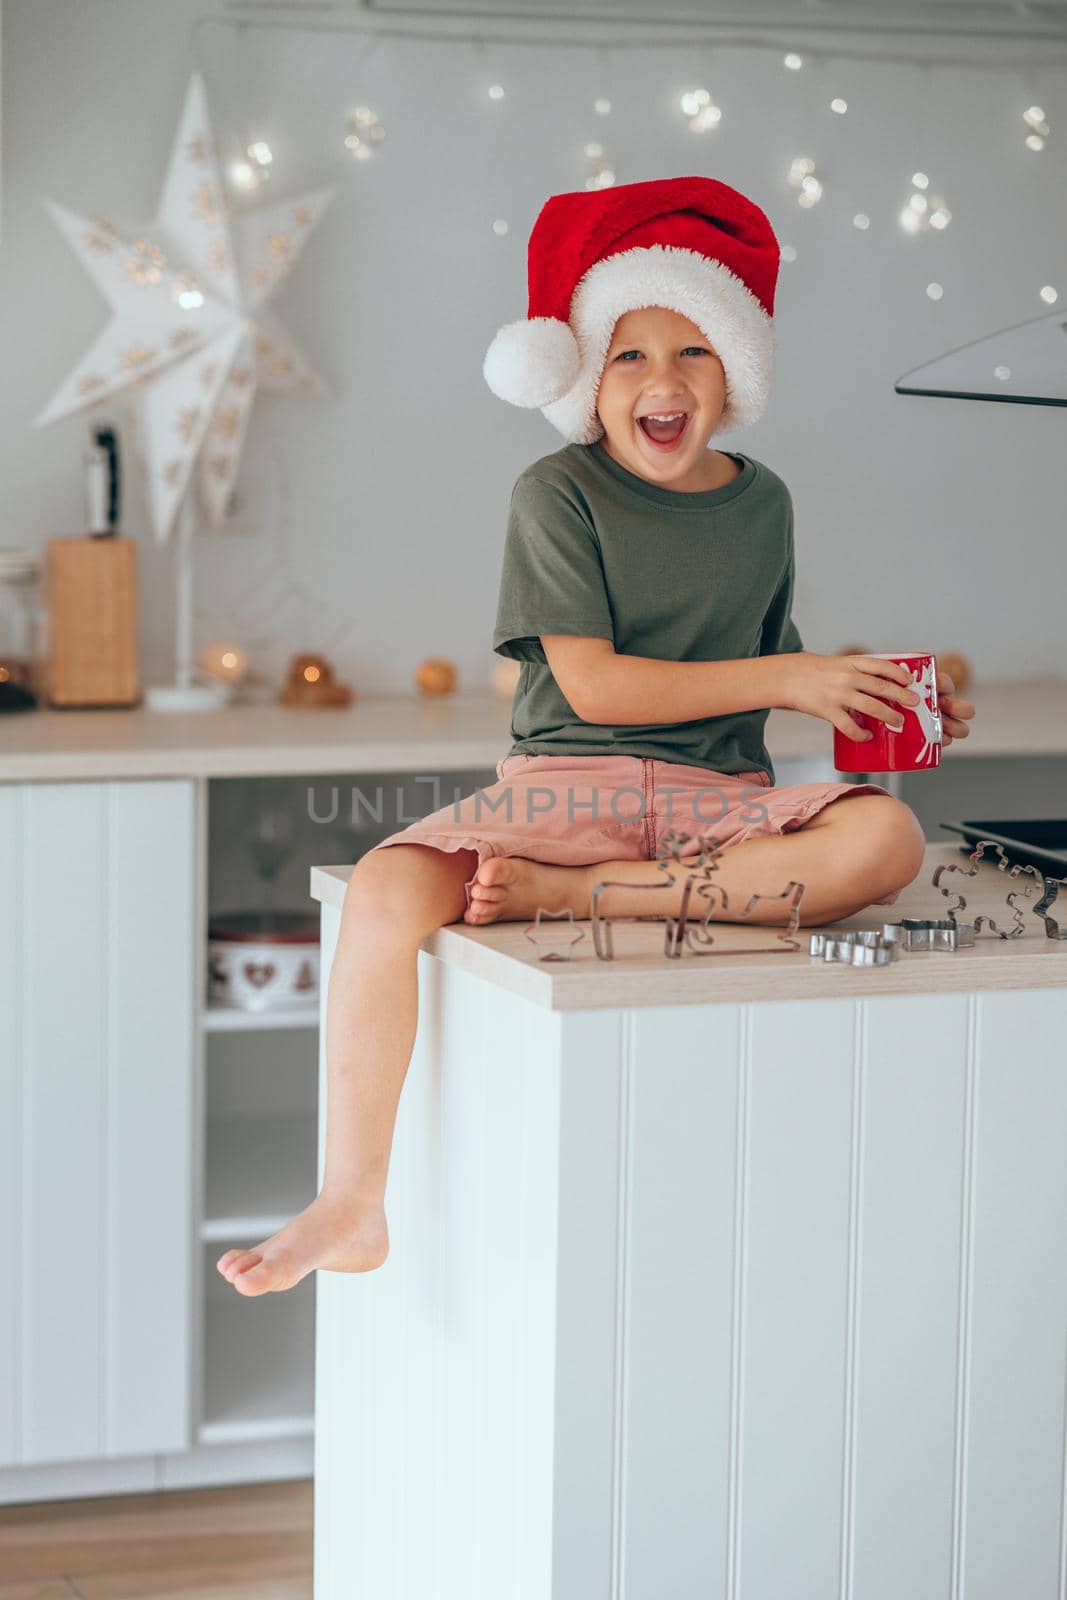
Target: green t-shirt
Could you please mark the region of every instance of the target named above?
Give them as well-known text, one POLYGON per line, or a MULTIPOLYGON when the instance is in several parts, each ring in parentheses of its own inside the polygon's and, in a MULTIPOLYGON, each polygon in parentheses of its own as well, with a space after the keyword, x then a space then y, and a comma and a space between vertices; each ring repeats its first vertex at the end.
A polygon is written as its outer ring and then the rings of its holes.
POLYGON ((743 454, 734 454, 743 471, 719 489, 690 493, 658 486, 630 472, 596 444, 570 444, 535 462, 519 476, 511 497, 493 649, 522 663, 512 709, 512 754, 633 754, 733 773, 762 768, 775 775, 762 735, 770 708, 682 721, 612 726, 585 722, 572 710, 551 673, 539 635, 563 634, 611 639, 617 653, 679 661, 716 661, 795 652, 804 648, 790 614, 794 574, 792 502, 784 482, 767 466, 743 454))

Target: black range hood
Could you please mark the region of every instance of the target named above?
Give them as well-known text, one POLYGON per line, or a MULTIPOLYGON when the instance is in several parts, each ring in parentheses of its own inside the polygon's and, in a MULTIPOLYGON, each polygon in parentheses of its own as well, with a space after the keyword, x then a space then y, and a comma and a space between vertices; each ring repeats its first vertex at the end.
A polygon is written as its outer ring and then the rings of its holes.
POLYGON ((1019 324, 942 355, 899 378, 894 385, 896 393, 1012 403, 1067 406, 1067 313, 1061 311, 1019 324))

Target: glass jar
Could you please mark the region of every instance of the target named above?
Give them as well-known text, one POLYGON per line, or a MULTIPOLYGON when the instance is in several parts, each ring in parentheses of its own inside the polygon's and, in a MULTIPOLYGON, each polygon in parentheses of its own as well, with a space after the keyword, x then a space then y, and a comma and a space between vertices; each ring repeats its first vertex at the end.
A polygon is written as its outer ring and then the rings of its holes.
POLYGON ((40 563, 32 551, 0 548, 0 712, 31 709, 38 705, 43 692, 42 607, 40 592, 40 563))

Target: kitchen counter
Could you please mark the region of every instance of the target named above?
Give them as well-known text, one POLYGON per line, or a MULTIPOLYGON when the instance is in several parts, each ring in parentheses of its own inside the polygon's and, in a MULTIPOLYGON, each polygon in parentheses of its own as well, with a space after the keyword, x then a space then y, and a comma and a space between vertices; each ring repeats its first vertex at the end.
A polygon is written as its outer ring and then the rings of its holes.
MULTIPOLYGON (((584 1600, 588 1595, 858 1597, 1051 1596, 1062 1588, 1067 1318, 1067 951, 1028 910, 1024 936, 1008 942, 983 929, 973 951, 904 953, 887 968, 848 969, 799 953, 744 955, 741 944, 770 930, 712 924, 731 956, 662 956, 662 926, 617 925, 615 962, 599 962, 586 940, 573 964, 542 964, 518 924, 441 928, 419 950, 419 1027, 398 1113, 386 1198, 392 1252, 371 1275, 316 1274, 315 1600, 388 1595, 393 1600, 584 1600)), ((957 846, 936 844, 898 903, 847 920, 860 927, 948 906, 929 878, 939 861, 967 861, 957 846)), ((325 998, 347 869, 318 867, 325 998)), ((1006 911, 1007 876, 987 861, 963 884, 967 910, 1006 911)), ((320 1028, 320 1183, 328 1087, 320 1028)))
MULTIPOLYGON (((441 961, 551 1010, 732 1002, 1067 986, 1067 940, 1052 940, 1029 908, 1036 899, 1032 874, 1012 879, 998 868, 996 852, 988 849, 972 879, 956 873, 942 879, 967 900, 962 922, 980 913, 992 916, 1002 930, 1014 926, 1007 892, 1028 893, 1023 936, 1005 940, 983 927, 973 947, 951 952, 904 952, 887 966, 856 969, 809 956, 810 927, 797 929, 800 951, 747 953, 775 941, 775 929, 726 922, 714 924, 715 948, 731 954, 703 956, 686 949, 677 959, 663 955, 663 924, 621 923, 614 928, 615 960, 596 957, 589 920, 574 924, 584 935, 568 961, 546 963, 539 958, 543 948, 566 949, 560 922, 544 924, 538 948, 524 934, 525 923, 505 922, 478 928, 457 922, 430 934, 421 948, 441 961)), ((968 870, 968 859, 955 844, 930 843, 920 872, 891 908, 874 906, 831 925, 837 929, 880 928, 886 920, 942 917, 951 903, 931 881, 937 865, 954 863, 968 870)), ((324 866, 311 869, 312 897, 340 908, 351 866, 324 866)), ((1067 890, 1048 913, 1067 930, 1067 890)))
MULTIPOLYGON (((0 781, 242 776, 493 768, 510 744, 510 700, 485 689, 430 700, 411 694, 366 696, 350 707, 304 711, 273 704, 235 705, 215 713, 167 714, 140 708, 89 711, 48 709, 0 716, 0 781)), ((977 684, 966 692, 977 708, 973 732, 946 751, 946 763, 981 756, 1067 755, 1067 680, 977 684)), ((773 709, 765 727, 773 761, 831 758, 833 730, 825 722, 801 713, 773 709)))

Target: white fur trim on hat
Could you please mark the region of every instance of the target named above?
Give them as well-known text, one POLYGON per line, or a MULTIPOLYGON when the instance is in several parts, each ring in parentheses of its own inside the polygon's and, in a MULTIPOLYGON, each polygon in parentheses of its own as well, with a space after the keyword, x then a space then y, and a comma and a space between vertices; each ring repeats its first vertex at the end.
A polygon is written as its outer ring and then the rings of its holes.
POLYGON ((579 351, 578 371, 572 387, 555 401, 541 405, 544 416, 571 442, 591 444, 605 433, 596 411, 596 397, 616 321, 627 311, 660 305, 687 317, 706 335, 722 362, 726 380, 726 401, 714 434, 728 432, 759 420, 769 400, 776 344, 773 322, 755 295, 728 267, 693 250, 656 245, 629 249, 598 261, 580 280, 572 300, 570 318, 579 351))
POLYGON ((578 377, 579 361, 578 347, 570 326, 556 318, 536 317, 507 324, 498 331, 489 347, 483 362, 483 374, 490 389, 502 399, 523 407, 542 407, 570 391, 578 377))

